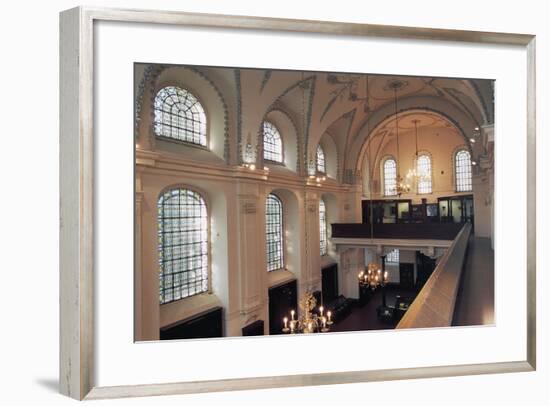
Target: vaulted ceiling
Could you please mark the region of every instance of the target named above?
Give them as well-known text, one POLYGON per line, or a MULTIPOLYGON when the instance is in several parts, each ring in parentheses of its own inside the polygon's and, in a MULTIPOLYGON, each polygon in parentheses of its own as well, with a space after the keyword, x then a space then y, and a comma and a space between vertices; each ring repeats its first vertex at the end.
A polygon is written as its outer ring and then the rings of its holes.
MULTIPOLYGON (((453 125, 466 139, 474 129, 494 122, 493 82, 489 80, 375 75, 342 73, 305 72, 276 70, 205 67, 189 67, 200 73, 217 87, 231 114, 229 125, 237 132, 236 143, 251 138, 257 142, 262 122, 270 110, 277 109, 286 113, 295 124, 300 133, 304 163, 313 154, 318 143, 325 134, 330 134, 338 147, 338 153, 349 161, 345 166, 352 168, 360 158, 359 151, 370 135, 393 130, 388 120, 397 112, 420 111, 433 113, 416 117, 426 125, 453 125)), ((410 119, 399 122, 404 130, 410 124, 410 119)))

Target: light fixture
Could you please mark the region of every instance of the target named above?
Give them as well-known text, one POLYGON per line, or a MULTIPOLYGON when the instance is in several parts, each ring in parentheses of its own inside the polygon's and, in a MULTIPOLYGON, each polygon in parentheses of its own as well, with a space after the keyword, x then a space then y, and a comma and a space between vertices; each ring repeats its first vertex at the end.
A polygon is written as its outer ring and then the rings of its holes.
POLYGON ((412 180, 412 183, 417 185, 421 182, 426 181, 428 177, 425 173, 421 173, 417 170, 418 164, 418 126, 419 120, 417 119, 412 120, 415 127, 415 167, 409 170, 406 177, 407 180, 412 180))
POLYGON ((360 286, 364 286, 369 287, 374 290, 380 286, 383 287, 385 286, 388 280, 388 272, 384 270, 384 272, 377 263, 369 263, 366 268, 365 271, 361 271, 358 275, 358 279, 360 286))
POLYGON ((323 306, 319 306, 316 313, 313 313, 317 303, 315 298, 311 292, 307 292, 299 302, 299 306, 301 310, 300 314, 296 314, 295 310, 290 310, 290 318, 286 316, 283 319, 283 333, 296 334, 300 333, 304 334, 324 332, 328 332, 333 323, 331 311, 324 312, 325 310, 323 306))
POLYGON ((397 98, 397 90, 403 86, 403 82, 396 80, 388 84, 389 87, 394 90, 395 121, 396 138, 397 166, 396 186, 394 192, 395 195, 401 196, 401 194, 410 192, 411 188, 410 184, 406 180, 402 178, 399 172, 400 165, 399 150, 399 130, 398 121, 397 98))
POLYGON ((473 138, 471 138, 469 139, 470 143, 474 143, 477 141, 473 138))

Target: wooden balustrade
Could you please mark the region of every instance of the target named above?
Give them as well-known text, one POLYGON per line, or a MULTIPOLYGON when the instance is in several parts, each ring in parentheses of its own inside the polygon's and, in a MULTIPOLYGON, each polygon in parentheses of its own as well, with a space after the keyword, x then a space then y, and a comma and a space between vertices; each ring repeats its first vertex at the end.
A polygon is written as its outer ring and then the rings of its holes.
POLYGON ((396 328, 446 327, 451 325, 459 286, 471 231, 471 224, 465 223, 449 248, 441 258, 433 273, 408 309, 396 328))

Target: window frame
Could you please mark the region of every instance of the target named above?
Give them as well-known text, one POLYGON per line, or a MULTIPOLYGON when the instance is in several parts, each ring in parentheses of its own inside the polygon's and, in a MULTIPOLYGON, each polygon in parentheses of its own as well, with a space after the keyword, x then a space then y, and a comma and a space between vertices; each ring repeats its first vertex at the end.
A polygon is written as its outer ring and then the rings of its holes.
POLYGON ((270 120, 264 119, 261 124, 262 144, 262 157, 263 161, 272 164, 285 166, 284 142, 283 137, 278 127, 270 120), (281 161, 272 160, 265 157, 265 125, 266 123, 272 126, 275 130, 279 137, 281 145, 281 161))
POLYGON ((421 158, 425 157, 428 159, 429 167, 429 187, 430 185, 429 191, 420 191, 420 182, 417 182, 416 189, 416 194, 422 195, 433 194, 434 185, 433 184, 433 161, 432 156, 429 152, 425 151, 419 151, 418 155, 415 157, 414 164, 414 168, 416 169, 416 173, 420 176, 420 172, 419 163, 421 158))
POLYGON ((328 255, 328 222, 326 204, 322 197, 319 200, 319 228, 320 250, 320 256, 324 256, 328 255), (321 217, 321 205, 323 208, 323 212, 324 214, 322 219, 321 217), (321 225, 324 225, 324 231, 323 233, 321 225), (324 236, 324 247, 323 245, 323 235, 324 236), (325 251, 323 253, 323 246, 325 251))
POLYGON ((152 114, 151 131, 155 139, 163 141, 200 149, 210 151, 209 142, 210 144, 210 124, 208 110, 205 104, 197 92, 187 86, 183 87, 177 84, 167 84, 157 90, 153 99, 152 108, 152 114), (156 126, 156 113, 155 102, 160 92, 168 87, 172 87, 187 92, 196 99, 197 102, 202 109, 205 121, 204 128, 205 134, 204 132, 205 145, 198 143, 158 134, 155 128, 156 126))
POLYGON ((400 264, 400 250, 396 248, 395 248, 390 251, 386 253, 386 264, 391 264, 393 265, 400 264), (397 256, 397 261, 391 260, 389 259, 392 258, 392 253, 396 258, 397 256))
POLYGON ((316 173, 326 175, 326 165, 327 163, 326 158, 326 154, 320 143, 317 145, 316 154, 315 166, 316 168, 316 173), (319 169, 319 151, 321 151, 322 156, 323 160, 322 170, 319 169))
POLYGON ((284 204, 281 198, 277 194, 270 192, 267 196, 265 200, 265 217, 264 221, 265 227, 265 231, 264 235, 265 239, 265 249, 266 271, 267 273, 274 272, 282 270, 286 270, 286 258, 285 223, 285 217, 284 204), (267 208, 270 197, 272 197, 278 202, 280 209, 280 238, 281 242, 280 257, 280 267, 272 269, 270 269, 270 262, 268 259, 268 253, 270 252, 268 249, 268 212, 267 208))
POLYGON ((160 293, 162 288, 161 284, 160 267, 161 260, 160 253, 160 240, 157 241, 157 249, 156 253, 159 266, 159 306, 169 305, 173 303, 207 294, 212 294, 212 261, 211 257, 212 253, 211 226, 211 213, 209 203, 205 197, 205 193, 202 191, 186 185, 173 185, 162 190, 159 194, 157 200, 156 222, 157 232, 157 239, 160 239, 160 224, 159 209, 160 199, 167 194, 176 190, 181 191, 189 191, 199 196, 204 206, 206 214, 206 284, 207 288, 203 291, 177 299, 161 302, 160 297, 160 293))
POLYGON ((470 151, 464 147, 460 147, 462 148, 457 149, 453 155, 453 171, 454 177, 455 193, 462 193, 473 192, 473 174, 472 155, 470 151), (459 183, 458 170, 457 172, 458 166, 458 155, 463 152, 467 153, 470 162, 469 169, 469 184, 470 188, 466 190, 459 190, 459 183))
POLYGON ((385 197, 391 197, 396 196, 398 195, 397 190, 398 165, 397 160, 392 156, 387 156, 382 159, 381 172, 381 176, 382 180, 381 184, 382 188, 381 187, 382 195, 385 197), (386 193, 386 164, 389 160, 390 161, 394 162, 395 166, 395 193, 389 194, 386 193))

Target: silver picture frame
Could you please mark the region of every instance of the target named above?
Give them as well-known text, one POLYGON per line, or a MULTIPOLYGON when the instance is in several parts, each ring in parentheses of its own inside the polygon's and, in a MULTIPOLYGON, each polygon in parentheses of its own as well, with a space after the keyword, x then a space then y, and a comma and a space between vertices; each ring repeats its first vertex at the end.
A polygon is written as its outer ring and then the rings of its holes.
POLYGON ((75 399, 93 399, 287 387, 435 377, 530 371, 536 370, 536 136, 535 59, 536 39, 534 35, 348 23, 162 11, 77 7, 60 13, 60 258, 60 392, 75 399), (522 46, 526 48, 527 122, 527 242, 527 320, 527 338, 525 359, 520 361, 461 365, 446 365, 412 368, 245 378, 222 380, 102 387, 95 386, 94 375, 94 195, 94 25, 99 21, 184 25, 200 27, 230 28, 356 36, 463 42, 522 46))

